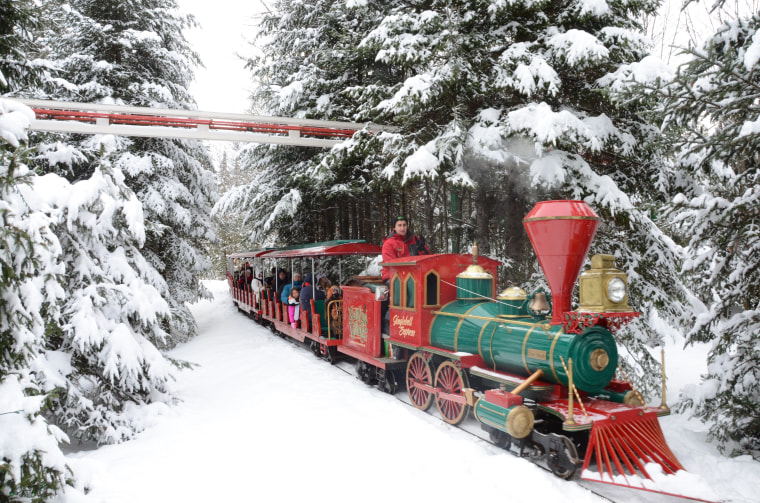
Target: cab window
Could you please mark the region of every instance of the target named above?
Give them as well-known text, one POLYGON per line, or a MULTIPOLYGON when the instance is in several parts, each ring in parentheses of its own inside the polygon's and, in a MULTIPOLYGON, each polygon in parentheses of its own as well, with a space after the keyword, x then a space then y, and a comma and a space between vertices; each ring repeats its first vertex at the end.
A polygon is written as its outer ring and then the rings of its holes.
POLYGON ((400 276, 396 275, 391 279, 391 294, 390 305, 396 307, 402 307, 401 297, 402 289, 400 276))
POLYGON ((416 283, 413 277, 409 276, 406 281, 406 308, 415 308, 416 283))
POLYGON ((425 277, 425 306, 436 306, 440 305, 440 297, 439 292, 440 282, 440 278, 436 272, 430 270, 425 277))

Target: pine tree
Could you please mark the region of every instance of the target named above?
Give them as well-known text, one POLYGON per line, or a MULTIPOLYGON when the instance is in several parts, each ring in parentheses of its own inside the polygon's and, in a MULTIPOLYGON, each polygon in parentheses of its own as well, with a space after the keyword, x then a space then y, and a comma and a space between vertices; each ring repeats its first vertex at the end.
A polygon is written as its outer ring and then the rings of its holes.
MULTIPOLYGON (((57 390, 49 412, 58 424, 82 439, 113 443, 131 437, 140 427, 136 405, 170 401, 166 385, 173 377, 175 363, 159 352, 193 336, 197 327, 186 304, 210 295, 199 280, 208 268, 207 243, 216 239, 209 212, 216 196, 207 153, 200 142, 99 136, 39 135, 35 166, 46 183, 59 185, 58 197, 49 201, 49 213, 56 223, 52 228, 62 244, 61 260, 67 265, 66 298, 61 310, 60 330, 53 331, 47 341, 47 353, 63 355, 71 364, 68 372, 46 378, 45 388, 57 390)), ((187 89, 197 57, 188 47, 180 31, 191 19, 175 15, 176 5, 173 1, 128 2, 76 1, 62 8, 56 0, 51 0, 47 12, 64 20, 40 35, 54 72, 47 77, 44 89, 26 89, 27 94, 71 101, 102 102, 169 108, 190 108, 194 106, 187 89)))
POLYGON ((34 41, 35 32, 40 28, 41 10, 32 2, 24 2, 13 0, 3 0, 0 4, 0 95, 15 91, 35 81, 40 75, 40 68, 32 62, 29 53, 36 49, 34 41))
POLYGON ((170 315, 170 308, 155 286, 164 282, 139 251, 145 240, 144 219, 140 202, 124 184, 124 175, 104 161, 89 178, 72 184, 58 175, 50 174, 38 178, 36 189, 55 196, 47 198, 48 210, 55 223, 52 229, 60 241, 67 273, 62 285, 67 294, 61 308, 66 324, 60 331, 49 333, 47 348, 68 362, 65 373, 49 378, 45 384, 56 387, 55 397, 50 400, 50 413, 58 423, 81 439, 112 443, 128 439, 140 428, 139 417, 130 414, 134 406, 170 400, 166 384, 175 378, 173 365, 155 347, 164 345, 167 337, 162 325, 170 315))
POLYGON ((24 130, 35 116, 32 110, 15 102, 0 99, 0 300, 0 409, 3 437, 15 439, 13 443, 4 442, 0 447, 0 498, 4 501, 41 501, 52 497, 63 490, 72 475, 58 444, 68 441, 65 434, 53 425, 48 425, 41 414, 47 397, 39 380, 45 369, 37 368, 40 356, 44 351, 46 328, 53 326, 57 316, 59 299, 64 295, 57 282, 63 270, 57 259, 61 247, 51 229, 52 222, 44 213, 32 208, 24 197, 23 190, 33 182, 35 177, 24 162, 29 154, 24 130))
POLYGON ((686 51, 692 58, 681 67, 672 82, 664 90, 667 96, 662 111, 683 183, 683 191, 674 201, 674 217, 681 235, 689 246, 684 269, 696 292, 707 305, 707 310, 697 314, 693 328, 688 335, 688 343, 709 341, 713 344, 708 359, 708 372, 700 389, 694 389, 682 397, 682 405, 710 424, 711 435, 734 453, 747 453, 760 457, 760 360, 760 246, 760 170, 760 136, 759 109, 756 97, 760 82, 760 14, 723 24, 703 47, 686 51))
POLYGON ((439 0, 383 4, 313 0, 306 2, 280 2, 279 11, 264 23, 264 57, 250 62, 263 86, 257 97, 272 113, 377 122, 398 127, 398 132, 373 135, 361 131, 341 148, 311 154, 279 148, 260 148, 251 163, 260 173, 251 191, 239 190, 226 197, 225 208, 250 209, 249 217, 258 229, 294 236, 291 228, 310 228, 326 207, 316 204, 338 194, 342 204, 361 194, 373 206, 364 218, 383 228, 391 211, 412 209, 427 233, 451 237, 442 250, 466 251, 474 238, 511 267, 508 276, 517 282, 530 283, 535 262, 519 223, 536 200, 555 198, 584 199, 598 211, 603 222, 591 253, 612 253, 631 278, 631 302, 647 315, 619 334, 631 353, 624 366, 639 368, 637 383, 645 393, 656 391, 658 366, 645 347, 660 344, 662 335, 652 328, 658 315, 676 327, 685 323, 691 310, 688 291, 677 278, 680 249, 658 228, 650 216, 667 201, 674 181, 654 148, 659 131, 644 120, 640 105, 615 99, 621 72, 646 56, 646 43, 636 19, 655 10, 656 1, 586 2, 439 0), (286 209, 281 220, 268 217, 277 208, 286 209))
MULTIPOLYGON (((71 2, 67 14, 68 30, 49 44, 54 48, 60 72, 59 78, 51 83, 49 93, 59 99, 89 102, 108 102, 136 106, 188 109, 196 108, 187 89, 199 60, 182 35, 182 30, 195 22, 191 16, 178 16, 175 0, 125 1, 101 1, 79 0, 71 2)), ((166 282, 154 285, 169 304, 172 314, 163 328, 169 336, 164 340, 167 348, 194 336, 197 329, 186 304, 211 296, 199 279, 211 266, 205 254, 206 241, 216 239, 210 212, 217 197, 208 152, 199 141, 145 138, 117 139, 121 146, 110 153, 110 164, 124 173, 127 186, 135 193, 142 204, 146 222, 146 240, 142 253, 166 282)), ((86 178, 98 168, 99 144, 88 138, 62 140, 43 148, 43 154, 73 148, 79 158, 90 160, 54 168, 70 180, 86 178)))
MULTIPOLYGON (((356 94, 367 86, 376 86, 377 79, 389 79, 391 70, 386 64, 375 62, 375 54, 357 48, 363 36, 378 24, 384 14, 391 11, 396 2, 349 2, 326 0, 303 2, 284 0, 261 22, 265 41, 261 56, 251 59, 248 64, 260 85, 253 94, 253 106, 263 114, 361 122, 371 120, 367 110, 356 107, 364 98, 356 94)), ((226 194, 216 211, 232 214, 246 212, 247 227, 251 228, 251 243, 265 244, 358 237, 357 227, 363 227, 361 238, 372 240, 374 234, 378 241, 383 234, 380 224, 381 218, 374 207, 380 193, 385 193, 387 186, 380 177, 381 163, 376 152, 382 146, 376 146, 361 153, 356 149, 339 160, 340 168, 333 162, 329 167, 322 162, 329 154, 327 150, 298 147, 267 146, 249 147, 242 152, 241 164, 251 178, 249 184, 226 194)), ((358 133, 372 140, 373 135, 358 133)))

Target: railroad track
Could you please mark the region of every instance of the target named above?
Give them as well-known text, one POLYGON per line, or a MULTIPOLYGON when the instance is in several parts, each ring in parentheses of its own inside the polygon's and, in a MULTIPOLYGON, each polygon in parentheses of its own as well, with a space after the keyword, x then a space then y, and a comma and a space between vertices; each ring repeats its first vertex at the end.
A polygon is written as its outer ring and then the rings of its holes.
MULTIPOLYGON (((684 503, 684 498, 657 493, 639 491, 586 481, 576 477, 568 481, 576 484, 592 494, 605 501, 613 503, 684 503)), ((504 449, 491 441, 487 433, 480 428, 480 424, 471 415, 462 423, 454 427, 478 440, 489 444, 498 450, 508 452, 516 457, 520 457, 549 473, 552 473, 551 469, 538 460, 529 456, 522 456, 511 450, 504 449)), ((453 427, 442 419, 435 408, 425 411, 420 411, 411 403, 405 390, 401 388, 391 396, 408 407, 427 414, 443 426, 453 427)), ((353 362, 340 358, 336 363, 327 366, 331 368, 360 380, 353 362)), ((302 349, 311 351, 306 343, 301 343, 272 329, 273 334, 277 335, 281 339, 302 349)))

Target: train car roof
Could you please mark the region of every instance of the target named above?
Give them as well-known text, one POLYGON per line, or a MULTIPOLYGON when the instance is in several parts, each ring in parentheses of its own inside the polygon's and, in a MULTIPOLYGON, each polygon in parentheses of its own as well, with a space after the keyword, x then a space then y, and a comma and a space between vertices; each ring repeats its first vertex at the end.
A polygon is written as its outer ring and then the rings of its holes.
POLYGON ((226 256, 233 259, 238 258, 253 258, 261 256, 261 255, 273 250, 273 248, 263 248, 265 249, 253 250, 244 252, 234 253, 226 256))
POLYGON ((382 248, 380 245, 369 243, 363 240, 336 240, 331 241, 291 246, 272 250, 259 255, 262 258, 303 258, 327 256, 341 256, 362 255, 369 256, 382 254, 382 248))

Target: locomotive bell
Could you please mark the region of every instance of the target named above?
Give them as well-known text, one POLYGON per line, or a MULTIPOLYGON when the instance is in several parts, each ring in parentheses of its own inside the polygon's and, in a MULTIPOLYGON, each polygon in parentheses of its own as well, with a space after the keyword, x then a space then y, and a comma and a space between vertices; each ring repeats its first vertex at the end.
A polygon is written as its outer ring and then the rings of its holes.
POLYGON ((560 325, 564 323, 564 313, 571 310, 571 297, 574 284, 577 280, 599 223, 599 216, 584 201, 547 201, 537 203, 523 221, 528 235, 551 290, 553 305, 552 325, 560 325))

